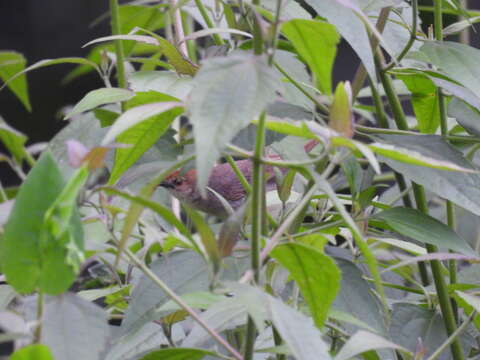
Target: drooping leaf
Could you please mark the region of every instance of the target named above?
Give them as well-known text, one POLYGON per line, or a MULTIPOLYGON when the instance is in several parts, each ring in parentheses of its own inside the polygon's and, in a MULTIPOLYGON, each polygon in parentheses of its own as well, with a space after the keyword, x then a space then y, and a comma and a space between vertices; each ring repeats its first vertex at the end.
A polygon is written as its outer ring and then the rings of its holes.
POLYGON ((197 185, 204 195, 206 194, 206 187, 211 169, 227 143, 243 128, 256 118, 269 102, 274 99, 275 93, 282 86, 274 71, 268 67, 265 57, 246 54, 239 54, 226 57, 220 57, 207 59, 194 79, 195 86, 192 92, 188 106, 194 128, 196 151, 197 185))
POLYGON ((52 353, 55 359, 66 359, 79 360, 83 359, 100 360, 102 352, 106 350, 107 341, 110 336, 110 332, 108 321, 107 312, 97 305, 85 300, 78 296, 70 293, 68 293, 55 297, 47 298, 42 325, 42 342, 50 347, 52 353))
POLYGON ((375 214, 374 218, 382 220, 392 229, 400 234, 421 242, 452 250, 467 255, 475 255, 475 251, 470 247, 468 243, 454 232, 451 228, 432 217, 422 213, 415 209, 400 207, 395 207, 375 214))
MULTIPOLYGON (((382 160, 395 170, 401 173, 410 180, 424 186, 430 191, 480 216, 480 177, 478 173, 451 172, 406 164, 386 158, 382 160)), ((472 165, 465 159, 461 153, 443 140, 440 136, 430 135, 417 136, 415 135, 382 135, 378 136, 382 141, 415 151, 430 157, 450 162, 465 168, 472 168, 472 165)))
POLYGON ((315 323, 318 328, 322 328, 327 316, 328 311, 336 296, 340 287, 340 272, 333 260, 313 247, 298 243, 290 243, 277 246, 271 253, 272 257, 278 261, 290 271, 291 275, 298 285, 308 305, 315 323))
POLYGON ((456 290, 455 293, 455 299, 459 306, 464 309, 468 316, 474 311, 477 313, 474 318, 473 322, 478 329, 480 329, 480 297, 464 292, 456 290))
POLYGON ((31 105, 29 100, 27 80, 24 74, 16 77, 16 79, 11 79, 15 75, 24 71, 26 63, 25 57, 20 53, 13 51, 0 51, 0 79, 7 84, 10 89, 19 99, 28 111, 31 111, 31 105))
POLYGON ((128 100, 132 98, 135 94, 131 91, 126 89, 118 88, 101 88, 89 92, 77 103, 70 113, 65 116, 65 120, 77 114, 87 111, 91 110, 99 106, 111 103, 120 102, 128 100))
POLYGON ((11 355, 10 360, 54 360, 54 359, 50 350, 47 346, 40 344, 33 344, 22 348, 16 351, 11 355))
POLYGON ((336 55, 337 45, 339 41, 339 36, 333 25, 317 20, 309 20, 295 19, 282 24, 281 31, 292 43, 300 56, 306 61, 316 78, 318 88, 327 95, 331 94, 332 69, 334 60, 336 55))
MULTIPOLYGON (((60 243, 44 229, 45 216, 48 209, 53 205, 64 189, 64 182, 57 166, 50 153, 46 152, 39 159, 20 188, 15 204, 5 228, 5 232, 1 242, 1 249, 0 253, 2 268, 10 284, 20 293, 28 293, 39 289, 49 294, 57 294, 66 290, 74 280, 76 274, 67 257, 68 251, 65 243, 60 243)), ((82 229, 78 213, 74 211, 70 219, 68 234, 71 241, 67 244, 75 244, 77 249, 81 249, 83 238, 82 229)))

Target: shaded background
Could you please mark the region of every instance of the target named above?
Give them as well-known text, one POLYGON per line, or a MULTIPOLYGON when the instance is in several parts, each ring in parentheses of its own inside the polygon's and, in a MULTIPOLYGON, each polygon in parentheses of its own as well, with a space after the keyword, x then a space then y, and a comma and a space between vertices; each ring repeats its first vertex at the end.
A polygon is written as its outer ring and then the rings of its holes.
MULTIPOLYGON (((72 56, 86 56, 89 49, 81 49, 82 45, 95 38, 110 34, 109 21, 104 21, 92 28, 91 23, 108 10, 108 1, 90 0, 20 0, 0 0, 0 50, 13 50, 23 53, 29 65, 44 59, 72 56)), ((61 85, 62 79, 75 65, 64 64, 52 66, 29 72, 27 76, 31 103, 33 108, 32 113, 28 113, 9 90, 0 91, 0 115, 12 126, 28 136, 29 144, 51 139, 65 124, 56 114, 63 106, 77 103, 88 91, 104 86, 95 72, 76 79, 71 84, 61 85)), ((359 60, 346 44, 342 41, 337 57, 334 72, 335 82, 342 80, 351 80, 359 60)), ((5 164, 0 163, 0 179, 5 186, 11 186, 19 181, 5 164)), ((423 19, 424 25, 432 22, 428 16, 423 19)), ((479 37, 476 33, 471 39, 478 43, 479 37)), ((470 3, 478 8, 480 4, 475 0, 470 3)), ((456 21, 455 17, 450 17, 449 21, 456 21)))

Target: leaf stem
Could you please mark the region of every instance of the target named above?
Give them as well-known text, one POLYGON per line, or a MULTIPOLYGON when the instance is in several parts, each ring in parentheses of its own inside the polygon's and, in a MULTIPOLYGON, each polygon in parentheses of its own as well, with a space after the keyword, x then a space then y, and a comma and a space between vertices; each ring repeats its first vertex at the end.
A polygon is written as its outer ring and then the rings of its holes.
POLYGON ((36 316, 38 324, 37 325, 34 332, 34 337, 33 342, 36 343, 41 343, 42 325, 43 314, 44 308, 44 295, 43 291, 39 290, 37 294, 37 298, 36 311, 37 315, 36 316))
MULTIPOLYGON (((124 65, 125 58, 124 49, 122 40, 114 40, 115 48, 116 60, 117 78, 119 88, 126 88, 126 82, 125 63, 124 65)), ((118 0, 109 0, 111 17, 111 27, 112 35, 121 35, 120 26, 120 22, 119 7, 118 0)))
MULTIPOLYGON (((203 0, 195 0, 195 3, 200 13, 208 28, 213 28, 215 27, 202 1, 203 0)), ((225 42, 218 33, 217 33, 212 34, 212 35, 215 45, 220 46, 225 44, 225 42)))

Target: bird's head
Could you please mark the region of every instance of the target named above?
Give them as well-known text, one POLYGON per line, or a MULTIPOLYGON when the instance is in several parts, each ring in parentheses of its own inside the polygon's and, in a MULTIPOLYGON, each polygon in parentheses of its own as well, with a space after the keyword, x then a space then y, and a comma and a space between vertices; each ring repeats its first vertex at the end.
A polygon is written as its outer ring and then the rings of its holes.
POLYGON ((160 186, 165 188, 176 197, 181 200, 190 201, 194 200, 192 198, 197 196, 196 185, 196 171, 193 169, 186 172, 179 170, 174 172, 169 175, 161 182, 160 186))

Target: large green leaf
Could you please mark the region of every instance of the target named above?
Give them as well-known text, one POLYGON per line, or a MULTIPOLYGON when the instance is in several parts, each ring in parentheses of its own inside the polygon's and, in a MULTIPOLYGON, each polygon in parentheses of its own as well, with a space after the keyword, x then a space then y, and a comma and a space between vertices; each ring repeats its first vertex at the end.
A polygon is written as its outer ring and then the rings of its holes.
POLYGON ((428 77, 417 74, 413 74, 410 76, 398 76, 406 85, 412 94, 411 99, 420 132, 429 134, 430 133, 434 133, 438 127, 440 118, 438 100, 436 89, 437 89, 433 82, 428 77))
POLYGON ((193 124, 196 149, 197 184, 204 195, 210 172, 225 146, 238 132, 256 118, 274 98, 275 92, 281 88, 281 83, 273 70, 267 66, 266 57, 247 54, 238 54, 227 57, 220 57, 208 59, 198 72, 194 80, 195 86, 192 92, 188 106, 193 124))
MULTIPOLYGON (((25 69, 26 61, 25 57, 20 53, 12 51, 0 51, 0 79, 6 82, 16 74, 21 72, 25 69)), ((12 92, 16 95, 28 111, 31 111, 31 105, 29 100, 26 76, 23 74, 8 82, 8 86, 12 92)))
POLYGON ((109 131, 104 139, 104 143, 108 143, 115 138, 117 142, 131 146, 116 149, 115 160, 109 183, 111 184, 115 183, 125 171, 139 159, 167 130, 175 118, 184 111, 179 102, 171 102, 175 99, 167 95, 161 94, 154 91, 144 93, 139 93, 127 104, 131 108, 119 117, 109 131))
POLYGON ((291 41, 300 56, 306 61, 316 78, 318 88, 325 94, 330 95, 332 90, 331 81, 332 83, 332 70, 339 40, 339 36, 333 25, 317 20, 310 20, 294 19, 283 24, 281 29, 283 34, 291 41))
POLYGON ((67 257, 68 253, 67 245, 75 245, 76 249, 81 249, 83 245, 83 237, 79 214, 74 210, 71 215, 67 232, 70 242, 60 242, 45 230, 45 215, 61 194, 64 188, 64 182, 61 174, 50 153, 46 151, 37 162, 22 185, 16 199, 14 207, 10 215, 1 244, 0 257, 3 271, 7 277, 9 283, 20 293, 28 293, 39 289, 49 294, 57 294, 66 290, 74 280, 76 274, 67 257))
POLYGON ((310 309, 312 316, 317 327, 322 328, 327 316, 328 311, 336 296, 340 287, 340 277, 341 273, 332 259, 315 248, 298 243, 290 243, 277 246, 270 255, 290 271, 291 275, 298 285, 310 309))
POLYGON ((430 63, 436 66, 447 75, 471 90, 478 96, 480 96, 480 83, 478 80, 480 77, 480 68, 477 61, 480 56, 480 50, 464 44, 451 42, 442 42, 428 41, 419 49, 428 59, 430 63))
MULTIPOLYGON (((424 186, 430 191, 453 202, 458 205, 480 216, 480 177, 478 173, 470 173, 446 171, 406 164, 386 158, 382 160, 395 170, 401 173, 410 180, 424 186)), ((421 136, 411 135, 382 135, 377 137, 388 143, 406 148, 439 160, 444 160, 465 168, 472 168, 472 165, 462 156, 464 155, 444 141, 440 136, 432 135, 425 135, 421 136)))
POLYGON ((320 16, 327 19, 327 21, 336 26, 337 30, 350 45, 360 58, 372 79, 376 79, 376 73, 375 66, 370 45, 369 35, 362 21, 356 13, 349 6, 350 1, 330 0, 309 0, 304 1, 311 6, 320 16))
POLYGON ((0 143, 2 143, 12 155, 15 160, 20 163, 25 155, 25 149, 24 145, 27 139, 25 135, 19 132, 11 127, 0 117, 0 143))
POLYGON ((42 323, 42 342, 50 347, 55 359, 64 359, 79 360, 84 359, 99 360, 104 358, 100 355, 107 349, 107 341, 110 336, 110 331, 108 323, 108 315, 106 311, 97 305, 74 294, 68 293, 56 297, 48 298, 45 305, 42 323))
POLYGON ((475 251, 470 247, 468 243, 454 232, 451 228, 432 217, 410 208, 396 207, 375 214, 374 218, 384 221, 391 229, 400 234, 423 243, 434 245, 442 248, 446 248, 467 255, 476 255, 475 251))

